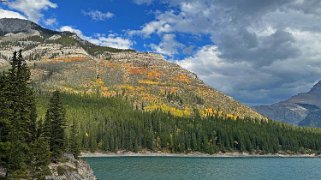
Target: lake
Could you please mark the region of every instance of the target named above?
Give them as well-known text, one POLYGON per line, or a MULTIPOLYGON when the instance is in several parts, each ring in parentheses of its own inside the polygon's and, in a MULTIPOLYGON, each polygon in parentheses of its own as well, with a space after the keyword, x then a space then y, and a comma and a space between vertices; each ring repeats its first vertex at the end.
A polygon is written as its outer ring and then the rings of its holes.
POLYGON ((185 179, 201 179, 210 180, 214 179, 235 180, 271 180, 284 180, 288 179, 293 180, 298 179, 317 180, 321 180, 321 158, 276 158, 272 157, 266 158, 250 157, 220 158, 198 157, 98 157, 94 157, 92 158, 83 158, 88 162, 99 180, 103 180, 112 179, 110 180, 121 179, 147 180, 154 179, 174 180, 185 179))

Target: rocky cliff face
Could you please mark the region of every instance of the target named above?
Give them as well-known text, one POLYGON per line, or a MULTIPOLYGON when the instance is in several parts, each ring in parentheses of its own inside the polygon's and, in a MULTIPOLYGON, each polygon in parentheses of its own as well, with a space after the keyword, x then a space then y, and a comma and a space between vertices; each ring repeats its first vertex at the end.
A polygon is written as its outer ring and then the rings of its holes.
POLYGON ((192 116, 195 108, 203 115, 217 115, 230 117, 232 119, 248 117, 260 119, 266 118, 255 111, 218 91, 206 85, 194 74, 182 68, 176 64, 168 62, 160 55, 149 53, 141 53, 130 50, 121 50, 105 47, 96 46, 86 41, 82 40, 74 34, 66 32, 57 32, 44 29, 37 25, 28 21, 13 19, 6 19, 1 21, 2 25, 0 40, 0 64, 4 66, 8 65, 12 52, 21 49, 23 50, 23 55, 32 68, 32 73, 33 85, 38 89, 50 91, 54 89, 81 94, 86 94, 99 93, 105 96, 112 96, 119 95, 124 96, 133 103, 134 108, 148 111, 151 110, 160 109, 178 116, 192 116), (5 27, 5 24, 10 25, 5 27))
POLYGON ((271 105, 254 107, 257 111, 263 114, 272 119, 281 121, 293 124, 298 125, 306 126, 321 127, 321 81, 314 85, 313 87, 309 92, 303 93, 296 95, 285 101, 271 105))

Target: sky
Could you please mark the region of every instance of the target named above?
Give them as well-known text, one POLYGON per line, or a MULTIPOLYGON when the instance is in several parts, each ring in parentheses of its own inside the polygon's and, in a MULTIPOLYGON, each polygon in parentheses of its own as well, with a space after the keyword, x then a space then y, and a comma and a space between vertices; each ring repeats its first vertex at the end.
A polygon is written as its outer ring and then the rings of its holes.
POLYGON ((271 104, 288 98, 298 93, 307 91, 321 79, 321 0, 315 0, 161 0, 63 0, 8 0, 8 2, 0 4, 0 18, 11 17, 31 20, 47 28, 62 31, 70 31, 91 42, 99 45, 125 49, 134 49, 138 51, 161 53, 167 60, 178 64, 184 68, 196 73, 200 79, 216 89, 227 94, 244 103, 250 105, 271 104))

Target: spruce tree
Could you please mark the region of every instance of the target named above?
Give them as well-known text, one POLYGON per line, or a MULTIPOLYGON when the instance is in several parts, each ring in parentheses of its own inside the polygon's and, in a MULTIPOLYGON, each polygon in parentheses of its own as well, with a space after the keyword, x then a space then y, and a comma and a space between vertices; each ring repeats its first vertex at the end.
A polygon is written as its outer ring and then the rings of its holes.
POLYGON ((46 114, 45 125, 45 134, 48 138, 50 147, 50 150, 52 154, 52 159, 55 163, 56 162, 61 158, 63 153, 65 149, 65 128, 66 124, 65 115, 65 110, 62 103, 60 93, 59 91, 55 91, 52 96, 50 100, 48 109, 46 114))
POLYGON ((9 81, 9 85, 7 97, 9 111, 8 116, 10 123, 9 142, 10 144, 8 158, 8 173, 14 175, 12 176, 20 177, 26 169, 26 165, 27 157, 29 149, 26 139, 28 133, 27 130, 28 130, 27 126, 30 120, 30 109, 31 109, 29 101, 26 99, 30 99, 29 94, 30 90, 28 86, 28 81, 30 77, 24 75, 30 74, 29 70, 25 64, 20 51, 18 58, 15 51, 11 63, 11 68, 8 75, 9 81))
POLYGON ((27 141, 29 144, 29 154, 28 163, 27 163, 29 167, 30 175, 33 178, 40 179, 44 179, 45 175, 48 175, 50 172, 48 165, 50 162, 50 152, 48 140, 45 135, 43 126, 43 122, 44 121, 40 120, 37 121, 37 117, 36 108, 34 100, 33 101, 30 116, 30 122, 28 128, 29 133, 28 131, 27 141))
POLYGON ((50 173, 50 171, 48 167, 48 165, 50 162, 50 150, 48 141, 46 137, 45 136, 43 129, 42 120, 41 120, 36 123, 38 124, 34 134, 35 134, 35 138, 31 144, 30 147, 30 169, 31 167, 30 173, 32 177, 32 178, 43 179, 44 179, 44 177, 50 173))

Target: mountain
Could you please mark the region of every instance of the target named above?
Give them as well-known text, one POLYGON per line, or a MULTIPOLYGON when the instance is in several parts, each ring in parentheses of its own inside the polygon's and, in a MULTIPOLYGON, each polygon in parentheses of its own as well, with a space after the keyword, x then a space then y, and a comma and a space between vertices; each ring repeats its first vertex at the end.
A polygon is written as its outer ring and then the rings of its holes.
POLYGON ((321 127, 321 81, 312 87, 312 88, 309 92, 303 93, 296 95, 285 101, 280 102, 272 105, 268 105, 258 106, 254 107, 257 111, 263 114, 272 119, 297 125, 304 126, 321 127))
POLYGON ((201 115, 215 115, 226 116, 233 119, 248 117, 259 119, 267 119, 252 109, 242 104, 230 97, 208 86, 198 79, 197 75, 188 71, 173 63, 166 61, 161 55, 150 53, 137 52, 133 50, 123 50, 107 47, 103 47, 95 45, 78 37, 76 34, 68 32, 59 32, 46 29, 30 21, 17 19, 0 19, 0 65, 4 68, 8 65, 13 52, 21 49, 25 58, 32 68, 32 83, 34 87, 40 91, 51 91, 58 89, 65 92, 69 92, 79 94, 88 94, 99 93, 105 96, 111 96, 122 95, 133 104, 134 108, 148 111, 159 109, 177 116, 189 116, 195 114, 195 109, 197 109, 201 115))
POLYGON ((42 28, 42 27, 33 22, 19 19, 3 18, 4 19, 0 19, 0 35, 3 36, 12 33, 12 34, 19 33, 32 34, 36 35, 38 32, 42 34, 40 35, 52 35, 58 33, 58 32, 42 28))

